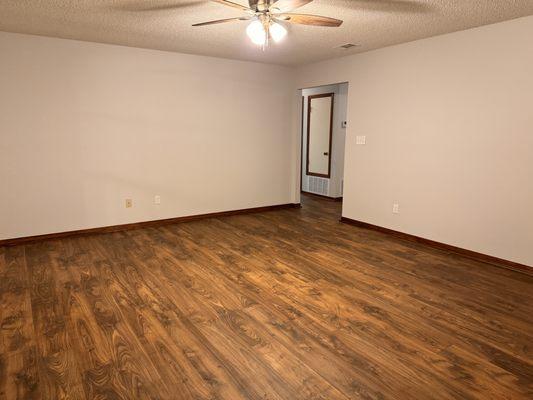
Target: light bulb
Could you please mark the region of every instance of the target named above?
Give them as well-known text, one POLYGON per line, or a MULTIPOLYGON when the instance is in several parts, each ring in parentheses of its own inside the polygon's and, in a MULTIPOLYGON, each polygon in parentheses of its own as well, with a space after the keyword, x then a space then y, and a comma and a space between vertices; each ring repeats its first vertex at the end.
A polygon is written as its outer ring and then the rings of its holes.
POLYGON ((275 42, 279 42, 280 41, 286 36, 287 32, 287 30, 281 24, 275 23, 271 23, 273 24, 269 27, 269 31, 271 36, 275 42))
POLYGON ((247 28, 247 31, 246 29, 247 34, 250 38, 253 43, 259 45, 264 45, 266 41, 266 33, 262 23, 258 20, 254 20, 247 28))

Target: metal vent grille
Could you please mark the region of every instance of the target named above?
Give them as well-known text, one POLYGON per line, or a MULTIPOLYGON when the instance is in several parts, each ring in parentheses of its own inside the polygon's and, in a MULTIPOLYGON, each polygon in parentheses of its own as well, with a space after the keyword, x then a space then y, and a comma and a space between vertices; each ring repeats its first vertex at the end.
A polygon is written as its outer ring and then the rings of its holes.
POLYGON ((339 49, 349 49, 355 47, 359 47, 360 45, 358 44, 349 43, 342 45, 338 46, 339 49))
POLYGON ((327 197, 329 190, 329 179, 312 176, 308 176, 309 191, 311 192, 319 194, 326 195, 327 197))

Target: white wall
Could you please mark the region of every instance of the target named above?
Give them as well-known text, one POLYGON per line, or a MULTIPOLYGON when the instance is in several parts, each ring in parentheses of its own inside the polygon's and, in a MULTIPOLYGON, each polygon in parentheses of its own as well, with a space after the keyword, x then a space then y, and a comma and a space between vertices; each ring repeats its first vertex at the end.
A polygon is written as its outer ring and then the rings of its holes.
POLYGON ((404 44, 358 55, 318 63, 298 68, 296 76, 296 88, 346 81, 350 84, 348 105, 343 216, 533 266, 533 16, 520 19, 404 44), (367 145, 355 146, 355 135, 366 135, 367 145), (391 214, 394 201, 400 203, 400 214, 391 214))
POLYGON ((289 68, 268 65, 16 34, 0 33, 0 239, 229 210, 294 202, 294 184, 288 171, 294 168, 292 155, 297 144, 291 136, 295 91, 291 90, 292 72, 289 68), (125 209, 125 198, 133 198, 134 208, 125 209), (162 205, 154 205, 152 197, 161 195, 162 205))
POLYGON ((343 215, 349 217, 533 266, 533 73, 533 16, 512 21, 418 41, 353 56, 310 65, 293 70, 276 66, 14 34, 0 33, 0 239, 298 201, 299 196, 300 100, 295 89, 349 81, 348 118, 343 215), (355 146, 355 135, 367 135, 367 146, 355 146), (124 209, 125 198, 134 198, 134 208, 124 209), (400 214, 391 214, 392 202, 400 203, 400 214), (153 205, 153 195, 162 195, 162 205, 153 205), (273 118, 264 123, 265 109, 273 118))
POLYGON ((344 173, 345 133, 346 129, 341 126, 342 121, 346 121, 347 107, 348 83, 343 83, 310 88, 306 88, 300 91, 303 98, 303 123, 302 130, 303 134, 302 149, 302 164, 301 168, 302 176, 302 191, 311 191, 308 182, 308 177, 306 173, 307 131, 307 118, 308 96, 312 95, 328 93, 334 93, 334 105, 332 135, 331 170, 327 196, 334 197, 342 197, 342 182, 344 173))

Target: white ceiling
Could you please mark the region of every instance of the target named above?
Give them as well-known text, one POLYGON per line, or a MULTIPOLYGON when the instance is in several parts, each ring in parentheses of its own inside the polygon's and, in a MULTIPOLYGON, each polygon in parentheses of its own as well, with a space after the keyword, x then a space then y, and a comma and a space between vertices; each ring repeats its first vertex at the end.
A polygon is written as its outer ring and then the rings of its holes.
MULTIPOLYGON (((194 23, 243 15, 239 10, 205 0, 0 0, 0 30, 138 47, 289 65, 296 65, 356 53, 431 36, 470 28, 533 14, 533 0, 316 0, 300 8, 297 12, 323 15, 344 20, 344 24, 338 28, 291 25, 288 35, 283 42, 273 45, 264 51, 250 43, 245 34, 246 21, 200 27, 191 27, 194 23), (362 46, 346 50, 335 48, 346 43, 356 43, 362 46), (180 8, 168 8, 176 5, 180 8)), ((248 0, 232 0, 246 5, 248 0)))

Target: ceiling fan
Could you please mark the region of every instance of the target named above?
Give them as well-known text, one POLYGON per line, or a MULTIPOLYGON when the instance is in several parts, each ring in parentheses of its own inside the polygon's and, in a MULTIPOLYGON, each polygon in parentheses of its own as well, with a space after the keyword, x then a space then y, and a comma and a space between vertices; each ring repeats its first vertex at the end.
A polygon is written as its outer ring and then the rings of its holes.
POLYGON ((328 17, 304 14, 297 14, 290 12, 295 9, 309 3, 314 0, 248 0, 250 7, 226 0, 210 0, 218 3, 244 11, 247 14, 239 17, 217 20, 194 24, 193 26, 203 26, 229 22, 253 20, 248 26, 246 31, 252 42, 265 48, 272 38, 276 43, 286 37, 287 31, 283 24, 284 22, 307 25, 331 27, 338 27, 344 21, 328 17))

